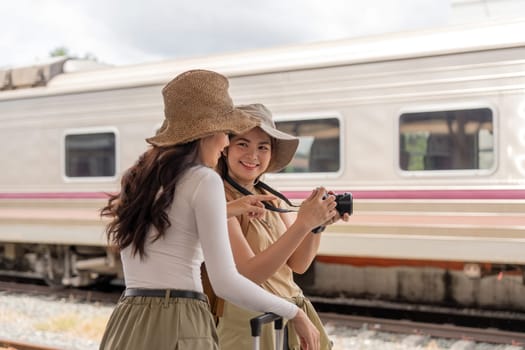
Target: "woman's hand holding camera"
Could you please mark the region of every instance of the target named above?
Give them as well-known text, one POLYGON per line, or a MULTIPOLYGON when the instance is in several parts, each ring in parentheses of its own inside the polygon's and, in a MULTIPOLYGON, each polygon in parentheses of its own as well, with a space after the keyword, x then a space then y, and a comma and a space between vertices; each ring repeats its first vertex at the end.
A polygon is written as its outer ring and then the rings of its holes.
POLYGON ((323 187, 315 189, 307 199, 302 203, 298 213, 297 221, 301 222, 305 227, 309 231, 322 225, 327 222, 331 221, 337 214, 335 198, 334 194, 328 194, 327 190, 323 187))
MULTIPOLYGON (((331 225, 341 219, 342 220, 346 222, 348 222, 352 213, 350 212, 344 212, 342 216, 338 210, 336 210, 337 214, 332 218, 324 223, 323 222, 323 226, 331 225)), ((336 196, 334 192, 332 191, 328 191, 328 194, 331 195, 336 196)))

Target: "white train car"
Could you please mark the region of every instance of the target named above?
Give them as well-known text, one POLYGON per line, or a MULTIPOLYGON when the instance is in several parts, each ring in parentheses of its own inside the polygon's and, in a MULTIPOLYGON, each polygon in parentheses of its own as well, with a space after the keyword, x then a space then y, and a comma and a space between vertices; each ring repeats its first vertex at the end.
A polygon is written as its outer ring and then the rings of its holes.
POLYGON ((194 68, 212 69, 228 76, 235 103, 264 102, 273 112, 280 128, 300 137, 301 143, 293 162, 283 173, 268 175, 266 180, 295 201, 305 197, 312 188, 321 184, 337 192, 353 192, 354 214, 349 222, 333 225, 324 232, 311 291, 357 295, 377 295, 390 299, 525 309, 522 280, 525 263, 525 38, 525 22, 518 21, 363 38, 137 65, 65 73, 68 62, 58 62, 50 66, 0 71, 0 136, 2 163, 0 177, 0 271, 42 277, 54 283, 81 285, 120 272, 118 257, 105 247, 104 224, 98 214, 108 193, 117 190, 120 175, 148 147, 144 141, 160 124, 163 114, 160 88, 179 72, 194 68), (499 285, 486 276, 496 273, 499 285))

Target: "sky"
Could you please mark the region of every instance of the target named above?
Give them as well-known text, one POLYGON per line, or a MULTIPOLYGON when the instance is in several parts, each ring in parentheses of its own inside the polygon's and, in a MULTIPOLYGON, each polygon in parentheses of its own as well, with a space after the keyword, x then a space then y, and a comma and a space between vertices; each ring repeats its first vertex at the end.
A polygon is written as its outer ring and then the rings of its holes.
POLYGON ((388 32, 411 30, 442 26, 446 24, 450 14, 450 0, 211 0, 1 0, 0 5, 0 68, 7 68, 37 63, 49 57, 50 52, 59 47, 66 47, 71 55, 82 57, 88 54, 107 64, 120 65, 136 64, 183 57, 202 56, 211 54, 372 35, 388 32))

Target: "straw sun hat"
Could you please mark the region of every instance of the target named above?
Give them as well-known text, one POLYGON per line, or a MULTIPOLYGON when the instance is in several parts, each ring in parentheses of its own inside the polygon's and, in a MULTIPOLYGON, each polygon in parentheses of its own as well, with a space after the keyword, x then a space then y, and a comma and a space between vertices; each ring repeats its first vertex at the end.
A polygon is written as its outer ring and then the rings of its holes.
POLYGON ((164 87, 162 91, 164 102, 164 110, 165 118, 163 124, 156 135, 145 140, 150 144, 160 147, 171 146, 185 143, 220 132, 240 134, 256 126, 260 123, 244 111, 235 108, 228 92, 229 83, 226 77, 215 72, 204 70, 190 70, 177 76, 164 87))
POLYGON ((292 159, 297 149, 299 142, 299 138, 277 130, 270 111, 263 104, 236 105, 237 109, 248 114, 257 119, 259 123, 258 127, 259 127, 273 139, 272 146, 272 154, 270 162, 266 172, 278 172, 288 165, 292 159))

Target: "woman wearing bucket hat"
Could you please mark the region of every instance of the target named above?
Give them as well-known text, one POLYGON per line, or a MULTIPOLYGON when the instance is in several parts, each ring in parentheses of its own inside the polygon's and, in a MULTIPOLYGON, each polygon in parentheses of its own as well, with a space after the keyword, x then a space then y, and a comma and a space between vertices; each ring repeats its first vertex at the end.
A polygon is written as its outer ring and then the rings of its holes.
POLYGON ((228 92, 228 80, 220 74, 204 70, 194 70, 180 74, 162 89, 166 114, 163 126, 155 136, 146 140, 152 145, 122 177, 120 193, 110 196, 108 203, 102 210, 101 215, 111 218, 106 230, 109 242, 119 248, 127 287, 109 319, 99 349, 192 349, 218 349, 217 335, 207 299, 203 292, 200 274, 201 262, 206 261, 211 282, 217 294, 243 307, 261 312, 273 312, 289 319, 299 328, 308 349, 319 349, 319 333, 302 310, 295 305, 269 293, 239 274, 235 266, 228 239, 226 202, 221 178, 214 170, 223 148, 228 145, 228 133, 241 133, 254 127, 258 122, 245 112, 234 107, 228 92))
MULTIPOLYGON (((265 204, 267 209, 262 218, 251 219, 244 214, 228 220, 230 239, 236 264, 241 273, 268 291, 293 302, 303 309, 321 333, 321 349, 326 350, 333 347, 315 310, 309 300, 305 298, 300 287, 293 281, 293 272, 304 273, 313 261, 318 249, 321 235, 310 232, 321 226, 333 223, 340 218, 336 211, 336 204, 334 195, 326 196, 327 190, 321 187, 317 189, 302 203, 297 215, 290 213, 278 199, 265 204)), ((224 180, 227 200, 235 200, 249 193, 274 193, 281 195, 259 180, 264 173, 277 172, 285 167, 292 159, 298 146, 298 139, 276 129, 270 111, 261 103, 236 107, 240 110, 251 115, 259 121, 259 126, 242 134, 233 135, 230 139, 230 145, 223 152, 218 168, 224 180)), ((246 348, 250 341, 247 323, 255 314, 231 303, 224 301, 215 305, 215 315, 219 316, 218 323, 219 345, 224 349, 234 350, 246 348)), ((300 350, 300 341, 293 326, 287 328, 288 349, 300 350)), ((273 328, 265 326, 261 338, 265 349, 273 349, 273 328)), ((345 212, 343 220, 347 221, 350 217, 345 212)))

